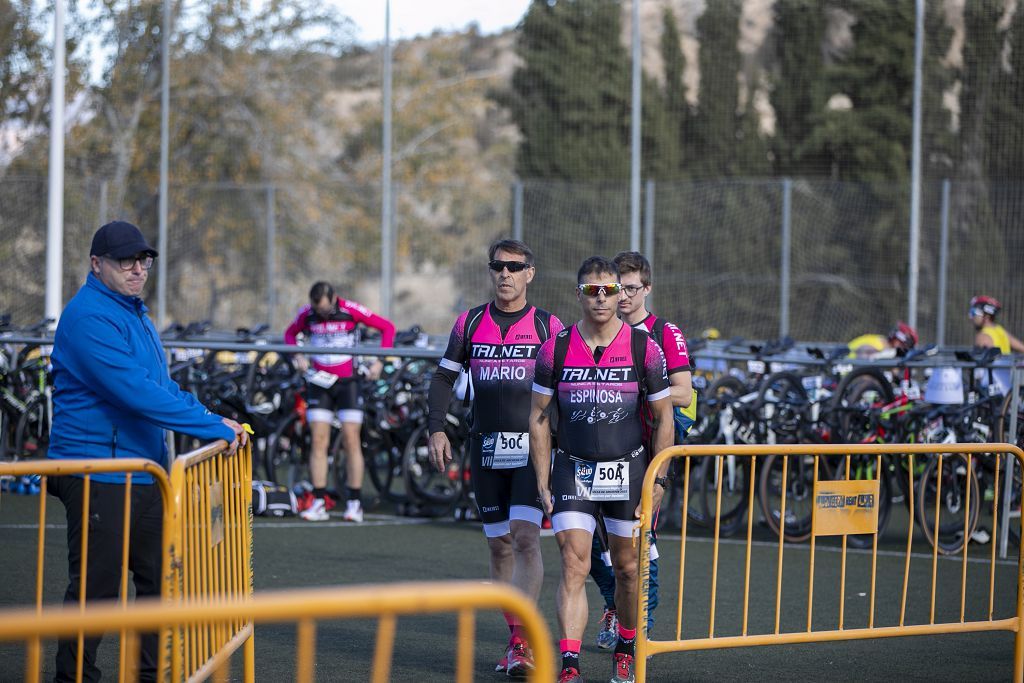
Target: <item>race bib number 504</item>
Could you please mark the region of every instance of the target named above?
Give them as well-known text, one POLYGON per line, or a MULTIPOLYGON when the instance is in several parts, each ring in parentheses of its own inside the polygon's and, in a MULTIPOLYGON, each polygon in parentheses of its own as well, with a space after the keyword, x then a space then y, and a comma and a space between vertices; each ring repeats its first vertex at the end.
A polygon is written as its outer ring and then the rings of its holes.
POLYGON ((482 467, 490 469, 511 469, 525 466, 529 460, 529 434, 516 432, 494 432, 483 435, 482 452, 482 467))
POLYGON ((591 501, 616 501, 629 499, 629 463, 620 461, 614 462, 583 462, 576 462, 575 469, 576 488, 579 496, 591 501))

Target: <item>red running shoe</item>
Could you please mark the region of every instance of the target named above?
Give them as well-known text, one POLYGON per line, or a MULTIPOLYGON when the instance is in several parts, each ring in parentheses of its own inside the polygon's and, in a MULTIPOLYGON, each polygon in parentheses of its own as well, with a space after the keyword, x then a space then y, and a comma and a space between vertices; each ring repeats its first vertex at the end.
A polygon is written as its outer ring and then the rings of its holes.
POLYGON ((312 506, 314 499, 312 492, 307 490, 303 492, 300 496, 297 496, 296 500, 298 512, 302 512, 308 509, 312 506))
POLYGON ((534 661, 530 650, 526 642, 521 640, 516 640, 511 646, 508 651, 507 658, 507 667, 506 672, 509 678, 520 679, 525 679, 528 675, 530 671, 534 669, 534 661))
POLYGON ((623 653, 616 653, 614 659, 614 673, 609 683, 635 683, 634 664, 634 656, 623 653))
POLYGON ((557 683, 582 683, 583 680, 578 670, 571 667, 567 667, 562 669, 557 679, 557 683))

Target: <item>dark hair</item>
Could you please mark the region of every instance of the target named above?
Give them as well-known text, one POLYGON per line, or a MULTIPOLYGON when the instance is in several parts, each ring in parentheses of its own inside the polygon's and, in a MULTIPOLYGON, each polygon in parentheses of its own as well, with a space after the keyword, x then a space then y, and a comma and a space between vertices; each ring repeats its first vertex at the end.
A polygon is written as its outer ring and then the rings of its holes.
POLYGON ((642 284, 649 287, 652 283, 652 273, 649 261, 641 253, 634 251, 622 252, 614 257, 614 262, 618 268, 620 277, 630 273, 638 273, 642 284))
POLYGON ((586 259, 579 268, 577 275, 577 283, 580 284, 585 276, 590 275, 604 273, 613 274, 618 280, 619 274, 617 266, 613 261, 601 256, 593 256, 586 259))
POLYGON ((502 250, 525 257, 525 261, 529 266, 534 266, 534 256, 532 250, 523 242, 519 240, 509 239, 503 239, 493 242, 490 246, 488 252, 488 259, 493 261, 498 250, 502 250))
POLYGON ((309 296, 311 303, 315 304, 321 301, 324 297, 333 298, 335 294, 335 290, 331 284, 325 281, 318 281, 310 288, 309 296))

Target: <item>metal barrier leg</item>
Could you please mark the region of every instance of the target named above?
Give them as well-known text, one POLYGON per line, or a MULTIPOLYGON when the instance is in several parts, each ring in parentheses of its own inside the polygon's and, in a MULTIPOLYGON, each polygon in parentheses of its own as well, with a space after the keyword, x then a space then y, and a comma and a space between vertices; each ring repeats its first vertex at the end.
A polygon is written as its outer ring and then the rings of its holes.
POLYGON ((244 648, 243 680, 247 683, 254 683, 255 677, 255 656, 254 635, 250 635, 245 643, 244 648))

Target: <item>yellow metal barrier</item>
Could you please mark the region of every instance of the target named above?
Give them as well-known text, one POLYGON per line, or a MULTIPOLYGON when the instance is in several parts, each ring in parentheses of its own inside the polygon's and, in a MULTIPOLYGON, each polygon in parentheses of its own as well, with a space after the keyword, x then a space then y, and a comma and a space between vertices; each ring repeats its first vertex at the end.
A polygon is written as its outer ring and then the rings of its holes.
MULTIPOLYGON (((223 606, 248 599, 253 593, 251 481, 252 464, 251 443, 230 456, 225 441, 219 441, 175 459, 171 469, 170 479, 176 513, 175 530, 180 556, 177 561, 172 592, 186 606, 215 604, 223 606)), ((171 648, 171 680, 202 680, 244 644, 244 680, 249 683, 254 680, 254 658, 253 625, 250 619, 227 619, 188 624, 172 629, 171 648)))
MULTIPOLYGON (((82 508, 81 560, 78 613, 85 613, 86 584, 88 569, 89 507, 92 476, 99 474, 126 474, 123 508, 125 524, 123 535, 120 604, 125 608, 128 594, 129 529, 132 482, 132 474, 145 473, 151 475, 160 490, 163 507, 162 547, 164 548, 161 571, 163 576, 169 578, 164 583, 163 600, 173 600, 175 595, 167 590, 174 583, 169 580, 174 570, 175 541, 173 496, 166 472, 152 460, 137 458, 118 459, 55 459, 0 463, 0 476, 40 475, 39 518, 35 600, 35 614, 42 613, 47 494, 47 477, 81 475, 84 481, 82 508)), ((40 665, 40 642, 29 642, 26 667, 38 673, 40 665)), ((81 679, 83 667, 83 648, 84 632, 68 631, 65 635, 78 635, 77 679, 81 679)), ((162 670, 166 670, 168 646, 166 630, 161 629, 160 664, 162 670)), ((122 678, 126 669, 125 631, 121 631, 121 649, 120 670, 122 678)))
MULTIPOLYGON (((783 579, 784 533, 779 533, 776 569, 774 632, 758 634, 747 633, 751 587, 751 554, 754 519, 754 483, 758 456, 814 456, 814 487, 819 485, 819 460, 824 456, 874 455, 879 459, 875 472, 883 472, 881 456, 908 457, 909 493, 914 496, 914 455, 942 456, 950 454, 965 454, 966 474, 970 478, 973 457, 984 454, 1010 454, 1024 468, 1024 451, 1010 444, 818 445, 802 444, 781 446, 675 446, 659 453, 647 470, 641 499, 639 596, 636 677, 641 683, 646 680, 647 657, 667 652, 907 636, 993 631, 1015 632, 1014 680, 1022 680, 1024 669, 1024 552, 1018 559, 1014 617, 994 619, 996 549, 993 541, 988 576, 989 589, 986 619, 972 621, 965 619, 969 542, 963 542, 959 621, 935 623, 937 542, 932 550, 930 613, 929 623, 905 624, 914 522, 912 511, 908 528, 898 623, 888 626, 876 626, 875 615, 878 546, 877 533, 872 536, 869 619, 865 628, 847 628, 844 621, 847 558, 846 535, 842 536, 839 621, 837 630, 813 630, 815 559, 815 536, 836 533, 831 530, 822 531, 818 500, 812 510, 812 533, 810 537, 809 581, 806 593, 807 619, 805 631, 780 632, 783 579), (706 638, 682 639, 683 599, 685 583, 688 496, 690 491, 691 460, 725 455, 750 459, 750 483, 743 594, 742 631, 737 635, 717 635, 715 628, 721 516, 721 473, 724 467, 719 466, 712 559, 709 621, 706 638), (650 561, 649 552, 654 478, 664 461, 685 456, 678 606, 674 640, 649 641, 646 626, 650 561)), ((992 539, 997 538, 999 499, 999 457, 996 461, 992 517, 992 539)), ((936 474, 936 506, 934 538, 938 539, 939 505, 941 478, 936 474)), ((786 486, 782 487, 780 520, 786 520, 786 486)), ((968 539, 970 514, 965 512, 963 538, 968 539)), ((967 486, 965 507, 969 512, 971 488, 967 486)), ((786 481, 786 464, 789 459, 784 457, 782 479, 786 481)), ((1019 521, 1024 539, 1024 517, 1019 521)))
MULTIPOLYGON (((555 662, 550 632, 535 605, 519 591, 506 585, 465 582, 431 582, 264 593, 250 599, 221 604, 182 604, 170 606, 152 601, 140 601, 129 607, 109 605, 92 607, 85 613, 70 609, 16 610, 0 612, 0 641, 18 641, 28 643, 69 636, 81 631, 90 635, 119 630, 128 632, 127 650, 131 653, 138 650, 138 633, 169 626, 176 630, 192 624, 201 624, 212 628, 225 621, 236 623, 297 622, 296 681, 313 681, 316 620, 346 618, 379 618, 379 624, 372 679, 375 683, 384 683, 390 679, 396 620, 398 616, 448 612, 458 612, 456 682, 467 683, 473 681, 473 664, 475 612, 482 609, 503 610, 519 616, 533 649, 535 667, 528 679, 532 681, 552 681, 555 675, 555 662)), ((228 680, 231 662, 223 657, 207 670, 218 680, 228 680)), ((39 668, 26 666, 25 680, 34 683, 39 681, 39 668)), ((135 671, 129 670, 127 680, 135 681, 135 671)))
MULTIPOLYGON (((163 599, 169 603, 220 604, 248 599, 253 591, 252 560, 251 445, 228 456, 226 442, 219 441, 175 459, 170 476, 155 462, 144 459, 108 459, 42 460, 0 464, 0 475, 42 475, 41 487, 45 492, 47 476, 78 475, 84 477, 83 521, 79 610, 84 612, 88 549, 89 489, 92 475, 103 473, 126 473, 124 506, 125 529, 122 553, 121 604, 125 604, 128 588, 129 529, 132 473, 150 473, 161 492, 164 517, 162 547, 163 599)), ((159 666, 162 672, 170 671, 172 681, 205 679, 213 668, 244 644, 245 681, 254 681, 254 649, 251 622, 225 620, 160 629, 159 666)), ((44 576, 43 557, 47 495, 39 496, 39 527, 36 581, 36 611, 41 611, 44 576)), ((81 679, 84 635, 79 634, 77 677, 81 679)), ((121 676, 127 668, 125 640, 122 635, 120 657, 121 676)), ((29 658, 39 664, 39 647, 29 647, 29 658)))

